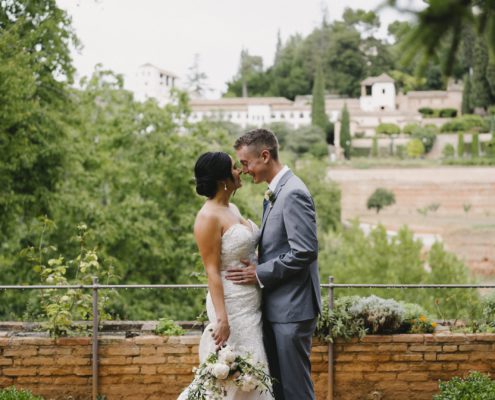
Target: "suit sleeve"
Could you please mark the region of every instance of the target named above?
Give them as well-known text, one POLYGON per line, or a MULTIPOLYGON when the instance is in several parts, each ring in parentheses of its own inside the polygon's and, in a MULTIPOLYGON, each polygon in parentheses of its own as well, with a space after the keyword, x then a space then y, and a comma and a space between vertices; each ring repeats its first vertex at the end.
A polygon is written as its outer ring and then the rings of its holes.
POLYGON ((283 219, 290 248, 288 252, 282 254, 277 257, 266 262, 258 265, 256 271, 258 278, 265 287, 272 287, 288 279, 310 265, 317 257, 318 248, 316 220, 314 205, 309 193, 301 190, 297 190, 289 193, 285 200, 283 211, 283 219))

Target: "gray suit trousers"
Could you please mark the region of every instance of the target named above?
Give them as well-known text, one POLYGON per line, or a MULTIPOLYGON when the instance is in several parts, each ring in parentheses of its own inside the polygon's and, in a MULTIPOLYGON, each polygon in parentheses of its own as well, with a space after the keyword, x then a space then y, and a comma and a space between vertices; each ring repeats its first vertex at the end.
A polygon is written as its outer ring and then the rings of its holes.
POLYGON ((264 342, 265 350, 270 361, 270 372, 272 377, 276 379, 274 386, 275 400, 315 400, 313 384, 311 378, 311 370, 310 357, 312 337, 316 326, 316 318, 310 320, 288 323, 278 323, 263 320, 264 342))

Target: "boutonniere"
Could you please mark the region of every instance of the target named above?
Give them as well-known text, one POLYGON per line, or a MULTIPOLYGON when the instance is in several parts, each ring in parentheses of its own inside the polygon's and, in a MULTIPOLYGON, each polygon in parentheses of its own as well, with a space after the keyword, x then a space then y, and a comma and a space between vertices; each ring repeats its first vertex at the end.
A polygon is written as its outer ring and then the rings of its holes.
POLYGON ((276 196, 274 192, 269 189, 265 192, 264 199, 270 202, 270 208, 272 207, 276 199, 276 196))

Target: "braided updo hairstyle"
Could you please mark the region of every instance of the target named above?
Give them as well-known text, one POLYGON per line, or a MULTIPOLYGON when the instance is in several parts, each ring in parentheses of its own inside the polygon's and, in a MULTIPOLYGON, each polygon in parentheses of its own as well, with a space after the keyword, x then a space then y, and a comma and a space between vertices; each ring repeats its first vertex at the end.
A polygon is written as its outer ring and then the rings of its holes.
POLYGON ((196 192, 200 195, 205 196, 211 199, 216 195, 218 188, 218 182, 233 178, 232 173, 232 160, 228 154, 223 152, 208 152, 201 155, 196 162, 194 170, 196 183, 196 192))

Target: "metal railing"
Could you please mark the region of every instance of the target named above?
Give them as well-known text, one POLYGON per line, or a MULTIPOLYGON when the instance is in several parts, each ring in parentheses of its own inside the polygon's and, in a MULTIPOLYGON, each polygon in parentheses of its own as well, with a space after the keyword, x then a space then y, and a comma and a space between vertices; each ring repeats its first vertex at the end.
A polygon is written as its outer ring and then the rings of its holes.
MULTIPOLYGON (((129 285, 100 285, 97 278, 94 276, 92 285, 0 285, 0 290, 19 290, 52 289, 64 290, 68 289, 85 290, 92 290, 92 296, 93 315, 92 328, 92 399, 97 400, 98 394, 98 335, 99 319, 98 302, 99 290, 112 289, 207 289, 207 284, 151 284, 139 285, 135 284, 129 285)), ((488 288, 495 289, 495 284, 481 284, 477 285, 471 284, 340 284, 334 283, 334 278, 330 276, 327 284, 320 284, 321 288, 328 289, 328 298, 327 298, 329 310, 333 310, 335 296, 334 289, 339 288, 377 288, 400 289, 429 289, 433 288, 446 289, 477 289, 488 288)), ((331 341, 328 345, 328 400, 334 400, 334 346, 331 341)))

